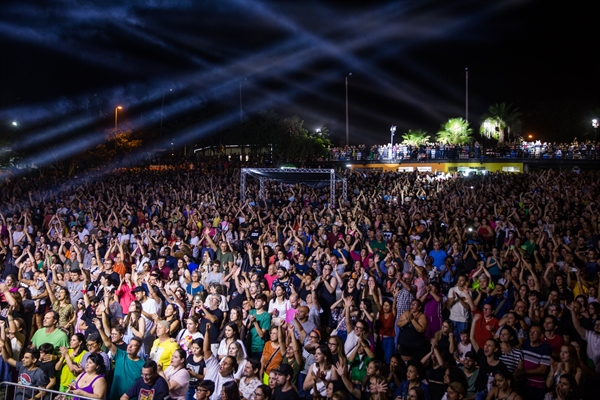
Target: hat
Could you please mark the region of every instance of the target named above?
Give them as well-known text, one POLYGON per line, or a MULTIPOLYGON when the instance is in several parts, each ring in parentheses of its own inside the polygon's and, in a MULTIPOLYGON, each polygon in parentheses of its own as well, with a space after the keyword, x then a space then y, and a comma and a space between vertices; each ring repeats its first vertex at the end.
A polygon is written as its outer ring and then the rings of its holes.
POLYGON ((137 286, 136 288, 131 291, 131 293, 143 292, 146 293, 146 291, 143 286, 137 286))
POLYGON ((293 376, 294 374, 293 368, 288 364, 281 363, 278 368, 273 370, 273 372, 274 372, 281 375, 286 376, 288 375, 293 376))

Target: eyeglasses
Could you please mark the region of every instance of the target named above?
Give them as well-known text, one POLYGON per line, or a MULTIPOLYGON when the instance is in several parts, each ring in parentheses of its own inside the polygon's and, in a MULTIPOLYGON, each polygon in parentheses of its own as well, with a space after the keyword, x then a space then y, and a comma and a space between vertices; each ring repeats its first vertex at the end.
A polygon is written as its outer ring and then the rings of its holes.
POLYGON ((316 335, 310 335, 310 338, 317 339, 318 339, 320 338, 316 335))
POLYGON ((258 397, 264 397, 262 393, 259 393, 255 392, 253 393, 255 398, 258 397))
POLYGON ((337 343, 333 342, 335 343, 328 343, 328 346, 337 346, 337 343))
POLYGON ((355 325, 357 326, 353 327, 357 330, 364 330, 364 327, 362 326, 355 325))
POLYGON ((199 392, 208 392, 209 390, 199 387, 197 387, 196 391, 199 392))

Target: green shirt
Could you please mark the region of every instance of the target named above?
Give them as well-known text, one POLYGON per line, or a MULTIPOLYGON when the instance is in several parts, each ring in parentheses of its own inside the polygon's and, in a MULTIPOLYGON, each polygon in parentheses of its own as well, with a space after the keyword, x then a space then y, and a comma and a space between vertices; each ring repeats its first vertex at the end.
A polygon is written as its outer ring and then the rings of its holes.
POLYGON ((116 354, 114 355, 115 363, 115 371, 119 372, 114 374, 109 399, 120 399, 123 394, 128 390, 141 375, 143 365, 146 362, 141 358, 136 361, 132 361, 128 356, 126 351, 117 348, 116 354))
MULTIPOLYGON (((264 348, 265 342, 261 336, 260 337, 253 323, 249 332, 251 336, 251 352, 262 352, 264 348)), ((259 325, 262 330, 269 330, 271 322, 271 315, 266 311, 261 314, 257 314, 256 309, 250 310, 250 315, 254 315, 259 325)))
POLYGON ((45 343, 51 343, 54 347, 54 355, 59 355, 59 347, 65 347, 69 348, 69 341, 67 336, 64 332, 59 329, 55 329, 52 333, 48 334, 46 332, 46 328, 41 328, 36 331, 31 340, 32 343, 38 350, 41 345, 45 343))

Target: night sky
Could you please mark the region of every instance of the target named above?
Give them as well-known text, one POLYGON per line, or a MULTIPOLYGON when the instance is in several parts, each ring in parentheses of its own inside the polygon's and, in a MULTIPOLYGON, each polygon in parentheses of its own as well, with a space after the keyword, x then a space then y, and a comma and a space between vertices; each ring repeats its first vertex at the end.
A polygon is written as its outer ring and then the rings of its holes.
POLYGON ((30 138, 60 132, 64 140, 85 115, 112 127, 115 106, 122 105, 121 121, 140 130, 145 124, 158 123, 164 97, 164 119, 182 117, 212 100, 225 101, 232 108, 226 117, 197 132, 181 132, 183 139, 194 142, 239 119, 239 86, 243 84, 243 117, 261 110, 273 109, 282 115, 300 115, 309 131, 327 125, 335 144, 345 137, 345 78, 349 72, 350 143, 387 143, 390 125, 398 125, 397 137, 409 129, 422 129, 434 134, 448 118, 465 116, 465 67, 469 68, 469 120, 478 130, 481 115, 494 103, 514 104, 524 115, 524 132, 543 140, 565 140, 591 132, 591 117, 600 117, 599 75, 600 67, 600 1, 363 1, 359 2, 184 0, 125 1, 3 1, 0 10, 0 122, 5 125, 17 120, 30 138))

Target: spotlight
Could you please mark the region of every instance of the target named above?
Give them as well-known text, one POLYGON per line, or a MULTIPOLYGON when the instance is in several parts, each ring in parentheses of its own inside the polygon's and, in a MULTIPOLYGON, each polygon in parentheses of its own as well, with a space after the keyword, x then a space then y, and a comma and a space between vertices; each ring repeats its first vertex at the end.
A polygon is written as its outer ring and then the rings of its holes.
POLYGON ((15 127, 17 127, 19 125, 17 121, 12 121, 11 125, 15 127))

